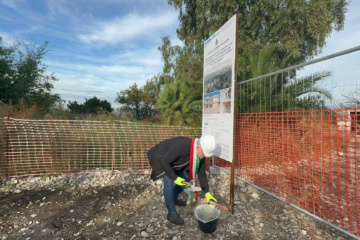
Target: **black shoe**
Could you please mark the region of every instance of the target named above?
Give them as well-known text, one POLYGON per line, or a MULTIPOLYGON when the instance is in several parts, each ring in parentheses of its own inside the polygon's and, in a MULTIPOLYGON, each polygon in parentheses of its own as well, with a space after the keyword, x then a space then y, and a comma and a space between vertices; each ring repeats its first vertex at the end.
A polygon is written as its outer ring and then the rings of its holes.
POLYGON ((174 201, 175 205, 180 206, 186 206, 187 202, 186 204, 186 201, 178 199, 177 199, 174 201))
POLYGON ((178 213, 175 213, 171 214, 167 214, 167 220, 168 220, 174 224, 177 225, 184 225, 184 221, 180 216, 178 213))

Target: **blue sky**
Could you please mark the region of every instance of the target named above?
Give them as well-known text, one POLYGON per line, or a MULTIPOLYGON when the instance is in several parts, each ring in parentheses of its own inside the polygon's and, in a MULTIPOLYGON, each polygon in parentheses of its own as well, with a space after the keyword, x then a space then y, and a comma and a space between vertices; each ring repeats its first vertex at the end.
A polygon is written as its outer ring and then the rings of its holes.
MULTIPOLYGON (((53 72, 59 81, 55 83, 54 92, 58 93, 65 100, 77 101, 81 103, 94 96, 110 102, 115 109, 119 106, 114 102, 118 93, 136 83, 142 87, 148 79, 162 71, 161 53, 156 49, 161 45, 161 36, 170 36, 173 44, 181 44, 176 38, 176 29, 179 25, 178 12, 168 5, 166 0, 60 0, 56 1, 48 0, 0 0, 0 34, 3 38, 5 44, 13 44, 15 36, 23 40, 34 40, 40 44, 45 41, 49 41, 50 50, 44 58, 44 62, 48 67, 49 72, 53 72)), ((340 32, 335 32, 327 39, 327 46, 319 57, 327 55, 359 45, 360 31, 358 24, 360 20, 360 1, 352 0, 346 14, 345 29, 340 32)))

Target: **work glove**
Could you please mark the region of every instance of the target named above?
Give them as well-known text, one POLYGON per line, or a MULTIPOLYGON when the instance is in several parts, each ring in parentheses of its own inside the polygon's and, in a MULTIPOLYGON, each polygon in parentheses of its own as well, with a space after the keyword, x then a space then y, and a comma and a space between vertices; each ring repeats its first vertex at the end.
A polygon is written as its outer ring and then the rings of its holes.
POLYGON ((211 193, 209 193, 209 192, 205 194, 205 198, 206 198, 208 203, 210 203, 210 201, 213 201, 217 203, 217 200, 213 197, 211 193))
POLYGON ((181 178, 182 177, 177 177, 175 181, 174 181, 176 185, 181 186, 186 186, 186 182, 185 179, 181 178))

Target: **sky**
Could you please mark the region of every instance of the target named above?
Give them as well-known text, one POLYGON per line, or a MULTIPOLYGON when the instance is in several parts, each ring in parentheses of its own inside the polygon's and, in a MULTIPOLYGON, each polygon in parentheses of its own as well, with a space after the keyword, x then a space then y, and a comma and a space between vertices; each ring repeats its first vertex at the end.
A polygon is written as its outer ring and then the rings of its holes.
MULTIPOLYGON (((48 66, 48 72, 53 73, 60 80, 54 83, 54 92, 59 94, 66 101, 76 101, 80 103, 95 96, 100 99, 109 101, 115 109, 120 106, 115 101, 118 93, 137 83, 140 87, 144 85, 148 79, 161 72, 163 65, 158 47, 162 44, 161 37, 170 36, 173 45, 182 45, 176 35, 176 30, 179 26, 178 13, 173 7, 169 6, 166 0, 60 0, 56 1, 46 0, 0 0, 0 34, 3 38, 3 43, 9 45, 13 43, 15 38, 27 41, 35 40, 39 44, 49 41, 49 50, 42 61, 48 66)), ((360 1, 352 0, 345 16, 345 29, 339 32, 334 32, 327 38, 327 46, 323 49, 323 53, 314 58, 321 57, 360 45, 360 29, 357 25, 360 21, 360 1)))

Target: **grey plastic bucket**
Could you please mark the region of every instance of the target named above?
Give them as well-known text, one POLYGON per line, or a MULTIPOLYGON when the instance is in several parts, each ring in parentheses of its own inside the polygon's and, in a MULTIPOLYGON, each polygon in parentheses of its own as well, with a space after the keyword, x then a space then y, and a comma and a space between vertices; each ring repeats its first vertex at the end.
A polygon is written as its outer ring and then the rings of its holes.
POLYGON ((216 206, 207 204, 201 204, 203 205, 199 205, 194 209, 194 213, 195 217, 198 221, 199 227, 202 232, 207 233, 212 233, 216 230, 218 219, 220 215, 221 212, 216 206))

